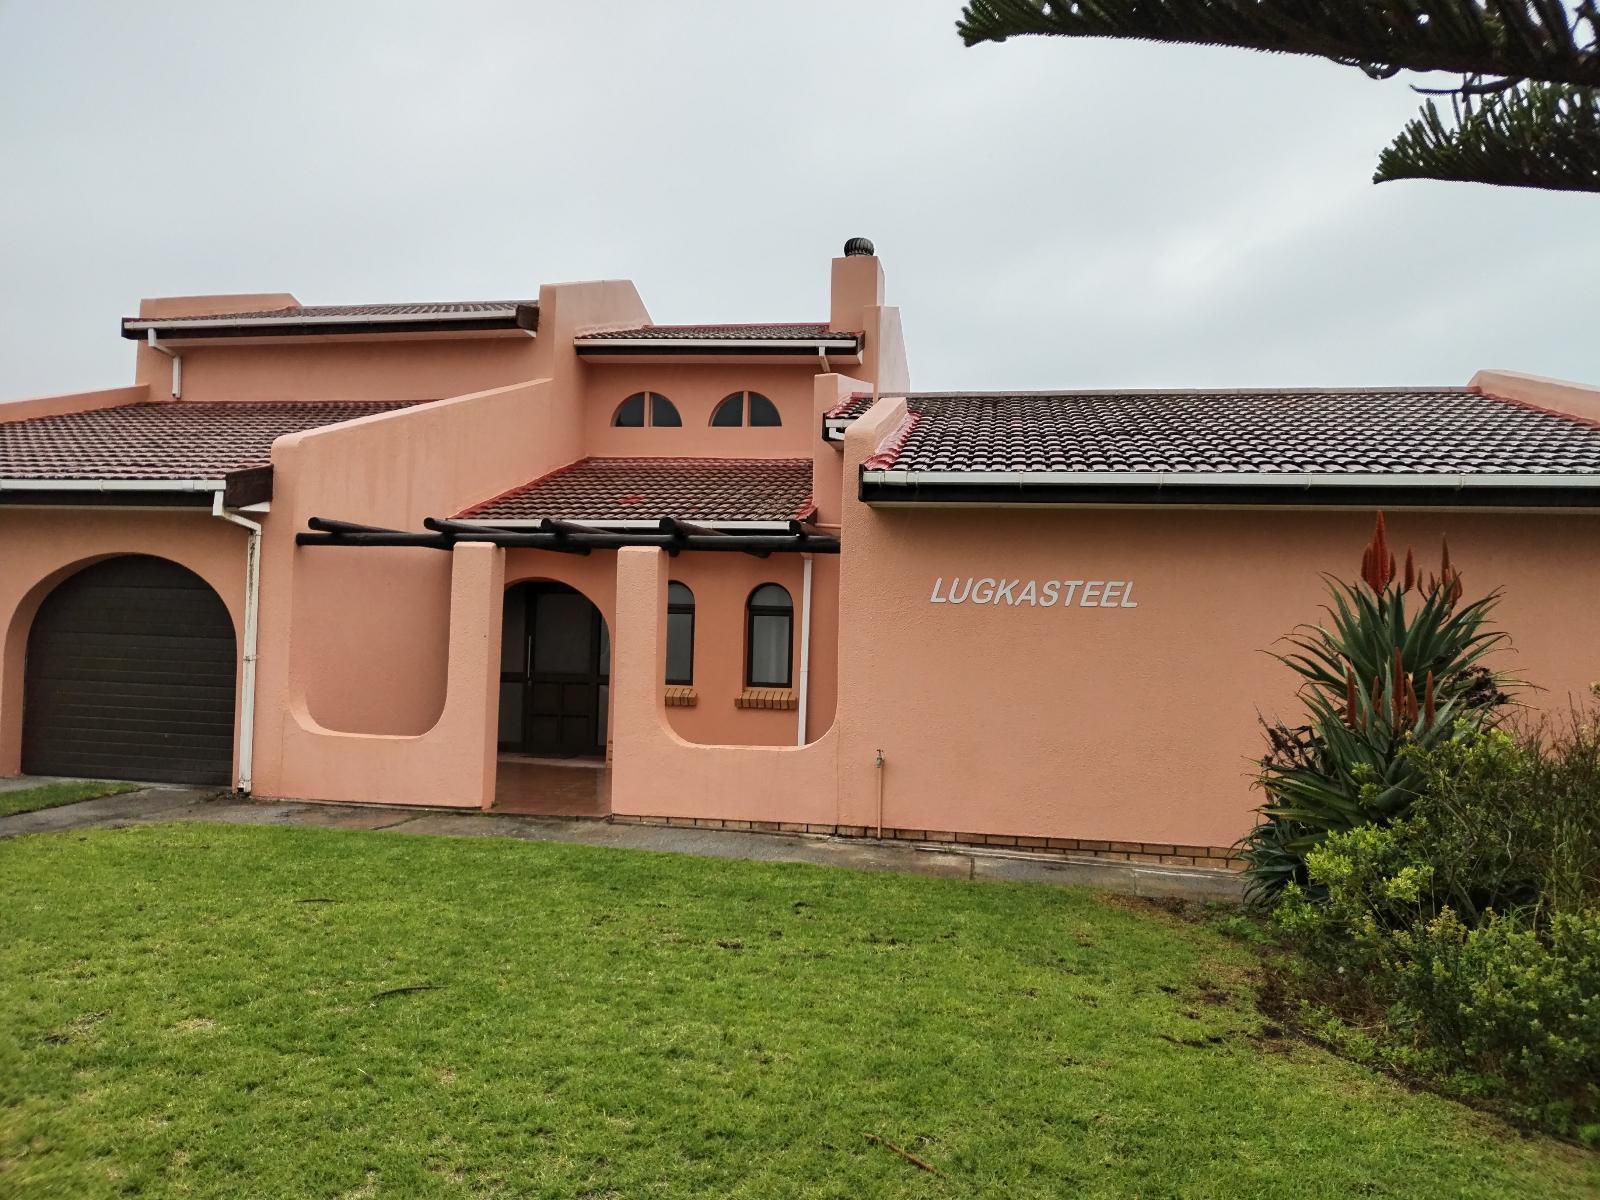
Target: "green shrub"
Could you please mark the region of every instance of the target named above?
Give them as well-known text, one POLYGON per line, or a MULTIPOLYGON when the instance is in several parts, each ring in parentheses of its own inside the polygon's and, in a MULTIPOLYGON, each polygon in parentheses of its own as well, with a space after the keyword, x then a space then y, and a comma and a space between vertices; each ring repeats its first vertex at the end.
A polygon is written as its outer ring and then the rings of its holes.
POLYGON ((1279 659, 1302 678, 1300 695, 1309 715, 1306 725, 1268 727, 1269 749, 1256 780, 1267 796, 1257 828, 1240 843, 1251 899, 1270 904, 1291 882, 1312 889, 1305 857, 1331 832, 1403 819, 1420 787, 1419 766, 1407 751, 1434 748, 1449 740, 1460 725, 1476 728, 1492 724, 1506 699, 1503 677, 1486 669, 1482 660, 1506 638, 1484 627, 1499 594, 1495 593, 1462 605, 1463 583, 1444 546, 1439 573, 1422 579, 1408 550, 1403 571, 1397 569, 1380 513, 1355 584, 1331 579, 1327 623, 1298 630, 1279 659))
POLYGON ((1306 855, 1311 891, 1291 883, 1273 912, 1276 925, 1292 942, 1309 968, 1299 981, 1301 993, 1367 1028, 1366 1051, 1411 1071, 1445 1080, 1454 1090, 1493 1099, 1556 1131, 1580 1135, 1600 1117, 1600 724, 1576 716, 1554 734, 1546 725, 1520 735, 1463 728, 1438 747, 1407 752, 1423 786, 1407 816, 1385 826, 1367 825, 1330 833, 1306 855))

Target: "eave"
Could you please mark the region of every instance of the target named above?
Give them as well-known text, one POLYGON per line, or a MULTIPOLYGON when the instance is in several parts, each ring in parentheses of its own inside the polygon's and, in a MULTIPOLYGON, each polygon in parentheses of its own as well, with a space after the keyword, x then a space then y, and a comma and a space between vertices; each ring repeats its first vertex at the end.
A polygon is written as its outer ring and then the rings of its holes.
POLYGON ((1091 472, 951 472, 862 469, 857 493, 862 502, 875 506, 988 506, 1270 507, 1559 509, 1600 510, 1600 475, 1566 474, 1390 474, 1091 472))
POLYGON ((577 337, 573 345, 582 360, 594 362, 623 360, 636 363, 718 361, 732 358, 747 362, 768 363, 780 365, 820 361, 825 365, 835 362, 857 365, 862 361, 863 339, 855 334, 820 338, 673 338, 651 337, 627 338, 577 337))
POLYGON ((146 340, 152 332, 165 343, 177 344, 212 341, 221 339, 377 336, 489 336, 493 335, 532 336, 539 327, 539 306, 525 304, 462 315, 419 314, 358 317, 343 315, 313 317, 297 316, 123 319, 121 336, 134 340, 146 340))

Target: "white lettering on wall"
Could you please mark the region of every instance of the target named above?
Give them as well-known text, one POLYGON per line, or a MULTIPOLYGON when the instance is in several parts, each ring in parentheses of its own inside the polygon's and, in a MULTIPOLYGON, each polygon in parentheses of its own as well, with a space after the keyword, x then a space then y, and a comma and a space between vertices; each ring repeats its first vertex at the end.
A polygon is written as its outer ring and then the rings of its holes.
POLYGON ((929 600, 932 604, 961 604, 969 601, 976 605, 1049 608, 1056 607, 1135 609, 1140 607, 1134 597, 1134 582, 1130 580, 1056 580, 956 577, 947 580, 941 576, 934 580, 929 600))

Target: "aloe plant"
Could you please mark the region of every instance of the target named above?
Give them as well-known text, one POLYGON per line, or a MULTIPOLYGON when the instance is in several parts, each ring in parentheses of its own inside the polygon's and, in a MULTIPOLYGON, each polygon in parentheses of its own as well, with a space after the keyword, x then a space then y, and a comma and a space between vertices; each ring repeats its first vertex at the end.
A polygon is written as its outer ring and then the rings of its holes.
POLYGON ((1499 591, 1462 605, 1463 579, 1443 544, 1439 571, 1423 579, 1408 549, 1403 570, 1397 565, 1380 512, 1355 583, 1328 577, 1330 596, 1325 622, 1296 630, 1278 659, 1302 678, 1299 694, 1309 718, 1300 728, 1271 727, 1269 752, 1261 761, 1256 783, 1267 795, 1258 826, 1241 842, 1249 894, 1257 903, 1271 902, 1291 880, 1307 887, 1304 856, 1331 832, 1365 824, 1386 825, 1406 815, 1420 779, 1408 747, 1428 748, 1456 734, 1462 726, 1479 727, 1494 722, 1511 680, 1486 666, 1485 659, 1507 641, 1505 634, 1486 628, 1499 591))

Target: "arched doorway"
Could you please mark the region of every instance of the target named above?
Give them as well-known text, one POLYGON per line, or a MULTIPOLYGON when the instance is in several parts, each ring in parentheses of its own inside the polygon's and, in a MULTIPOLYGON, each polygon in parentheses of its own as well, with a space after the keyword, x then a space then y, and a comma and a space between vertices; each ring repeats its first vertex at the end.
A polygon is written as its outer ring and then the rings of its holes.
POLYGON ((591 757, 605 754, 609 700, 610 641, 606 624, 598 609, 584 595, 563 583, 539 581, 515 584, 504 593, 498 741, 502 752, 555 757, 591 757))
POLYGON ((82 776, 207 785, 231 783, 234 736, 236 649, 233 623, 221 598, 200 576, 168 560, 142 555, 113 558, 91 565, 64 580, 42 602, 29 632, 26 652, 22 768, 28 774, 82 776))

